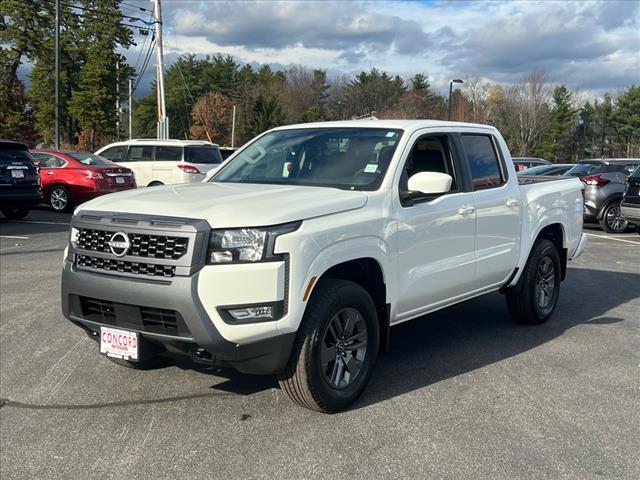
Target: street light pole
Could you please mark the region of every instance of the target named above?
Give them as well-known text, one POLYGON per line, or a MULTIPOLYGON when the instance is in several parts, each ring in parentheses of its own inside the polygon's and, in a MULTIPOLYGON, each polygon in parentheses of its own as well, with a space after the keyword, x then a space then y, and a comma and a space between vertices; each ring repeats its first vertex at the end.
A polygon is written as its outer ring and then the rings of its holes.
POLYGON ((461 84, 464 83, 463 80, 459 79, 451 79, 449 83, 449 87, 448 108, 448 118, 449 122, 451 120, 452 106, 452 95, 453 83, 457 83, 461 84))

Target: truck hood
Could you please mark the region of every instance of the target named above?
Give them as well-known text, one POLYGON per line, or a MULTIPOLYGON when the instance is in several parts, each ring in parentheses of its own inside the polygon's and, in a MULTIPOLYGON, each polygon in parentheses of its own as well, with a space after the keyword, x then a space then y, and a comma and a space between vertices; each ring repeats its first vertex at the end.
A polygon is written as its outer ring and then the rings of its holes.
POLYGON ((331 214, 363 207, 367 201, 366 193, 358 191, 348 191, 325 187, 229 183, 193 183, 173 186, 164 186, 141 188, 102 196, 81 205, 80 211, 98 211, 205 219, 213 227, 243 227, 273 225, 331 214))

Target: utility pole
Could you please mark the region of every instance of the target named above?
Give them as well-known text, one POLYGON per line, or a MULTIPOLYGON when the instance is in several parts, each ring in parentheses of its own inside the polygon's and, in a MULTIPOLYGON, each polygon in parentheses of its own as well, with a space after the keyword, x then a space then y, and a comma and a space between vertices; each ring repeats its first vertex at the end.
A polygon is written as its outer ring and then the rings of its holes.
POLYGON ((132 101, 132 80, 133 79, 129 78, 128 83, 128 124, 129 136, 129 140, 131 140, 133 136, 132 117, 133 106, 132 101))
POLYGON ((155 7, 154 11, 156 30, 156 44, 157 66, 157 81, 158 103, 158 116, 157 139, 167 139, 169 135, 169 126, 166 114, 165 101, 164 81, 163 74, 164 70, 163 61, 162 19, 161 8, 161 4, 160 0, 154 0, 155 7))
POLYGON ((118 59, 116 62, 116 113, 117 117, 116 124, 116 140, 120 141, 120 132, 121 128, 120 127, 121 118, 120 101, 120 85, 119 68, 120 64, 118 59))
POLYGON ((55 102, 54 112, 54 148, 59 150, 60 142, 60 133, 59 129, 60 115, 59 82, 60 78, 60 1, 56 0, 55 9, 55 97, 54 104, 55 102))
POLYGON ((232 112, 232 122, 231 141, 231 148, 234 148, 235 130, 236 111, 236 107, 234 104, 232 112))

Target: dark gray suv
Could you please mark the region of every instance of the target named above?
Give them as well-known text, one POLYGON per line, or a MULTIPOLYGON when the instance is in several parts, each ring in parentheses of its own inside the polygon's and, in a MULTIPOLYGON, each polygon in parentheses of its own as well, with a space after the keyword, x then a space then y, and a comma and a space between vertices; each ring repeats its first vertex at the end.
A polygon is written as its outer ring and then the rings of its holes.
POLYGON ((585 185, 584 222, 598 222, 603 230, 609 233, 623 233, 630 224, 621 216, 620 205, 626 186, 625 180, 640 164, 640 159, 612 159, 596 159, 582 160, 564 175, 578 176, 585 185))

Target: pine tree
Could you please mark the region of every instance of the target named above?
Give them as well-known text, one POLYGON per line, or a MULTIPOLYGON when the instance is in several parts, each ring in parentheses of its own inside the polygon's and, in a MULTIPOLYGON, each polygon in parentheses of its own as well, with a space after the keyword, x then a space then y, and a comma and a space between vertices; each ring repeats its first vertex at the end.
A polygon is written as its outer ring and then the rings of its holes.
POLYGON ((612 116, 616 131, 620 135, 622 142, 621 153, 627 157, 632 157, 640 155, 640 85, 634 85, 618 96, 615 103, 612 116))
POLYGON ((567 89, 565 85, 559 85, 554 90, 552 108, 550 112, 549 121, 545 132, 540 143, 537 148, 538 154, 545 158, 557 161, 561 160, 568 161, 568 151, 570 140, 571 129, 574 124, 576 111, 572 105, 572 93, 567 89))

